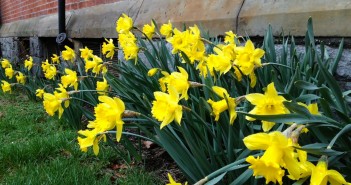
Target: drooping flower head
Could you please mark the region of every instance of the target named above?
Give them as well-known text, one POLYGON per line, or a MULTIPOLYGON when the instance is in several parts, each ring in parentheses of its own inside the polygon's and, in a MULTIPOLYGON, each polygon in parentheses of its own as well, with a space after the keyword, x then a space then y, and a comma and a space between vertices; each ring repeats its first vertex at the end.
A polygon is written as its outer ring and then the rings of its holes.
POLYGON ((169 42, 172 46, 173 47, 172 51, 172 54, 175 54, 182 50, 188 45, 190 34, 189 30, 184 31, 182 32, 180 31, 176 28, 174 28, 173 33, 174 33, 173 36, 166 39, 168 43, 169 42))
POLYGON ((47 58, 46 60, 42 62, 41 67, 42 67, 42 71, 45 72, 50 66, 50 64, 47 58))
POLYGON ((191 64, 194 64, 195 61, 201 61, 204 59, 205 55, 205 46, 203 42, 201 37, 201 33, 199 29, 195 24, 194 26, 189 28, 189 29, 182 32, 180 31, 176 28, 173 30, 173 34, 170 38, 169 36, 166 40, 173 46, 172 53, 175 54, 181 52, 185 53, 190 61, 191 64))
POLYGON ((98 104, 95 108, 95 115, 96 119, 94 122, 94 128, 100 128, 100 129, 105 131, 113 129, 115 126, 117 131, 116 136, 116 141, 120 141, 122 135, 123 125, 124 123, 122 119, 123 112, 125 111, 125 107, 124 103, 120 98, 116 98, 116 97, 112 98, 107 96, 99 96, 99 101, 102 102, 98 104))
POLYGON ((96 74, 105 73, 107 72, 107 68, 106 67, 103 63, 103 60, 99 57, 95 55, 92 55, 92 56, 85 60, 85 71, 88 72, 88 70, 92 69, 92 72, 96 74))
POLYGON ((266 185, 270 182, 282 184, 282 178, 286 172, 283 168, 287 169, 290 175, 295 176, 299 176, 301 173, 299 164, 297 160, 294 156, 294 149, 292 141, 280 132, 276 131, 268 134, 266 133, 261 133, 253 134, 248 136, 243 139, 245 146, 250 150, 265 150, 263 156, 255 158, 254 156, 250 156, 246 158, 246 161, 251 164, 249 168, 253 170, 253 176, 263 176, 266 180, 266 185))
POLYGON ((15 71, 13 69, 11 65, 9 66, 11 67, 6 68, 5 71, 5 76, 9 78, 10 79, 12 79, 15 71))
POLYGON ((71 48, 65 45, 64 48, 65 46, 66 50, 63 50, 62 53, 62 58, 67 61, 74 62, 76 56, 74 50, 71 48))
POLYGON ((78 88, 78 79, 76 71, 73 71, 67 68, 65 70, 66 75, 62 76, 61 77, 61 81, 64 88, 71 87, 73 86, 76 91, 78 88))
POLYGON ((206 57, 204 59, 199 62, 196 68, 197 69, 199 70, 201 76, 206 77, 209 75, 212 76, 213 77, 215 76, 215 72, 214 68, 215 62, 213 59, 214 58, 206 57), (209 71, 209 74, 208 73, 209 71))
POLYGON ((245 44, 245 46, 243 47, 236 47, 236 51, 237 55, 236 59, 234 62, 240 69, 243 73, 243 74, 248 75, 253 71, 255 67, 261 67, 261 58, 264 54, 265 53, 264 50, 257 48, 255 50, 255 48, 251 40, 248 40, 245 44))
POLYGON ((28 71, 30 71, 33 65, 33 59, 30 55, 30 57, 24 61, 24 67, 27 68, 28 71))
POLYGON ((44 73, 45 77, 50 80, 50 79, 54 79, 55 75, 56 77, 57 71, 57 70, 55 66, 53 65, 49 65, 45 72, 44 73))
POLYGON ((229 32, 225 32, 226 35, 224 39, 224 42, 228 44, 235 44, 234 38, 235 39, 237 37, 236 34, 231 31, 227 31, 229 32))
POLYGON ((160 126, 161 129, 165 126, 171 123, 173 120, 180 125, 180 123, 182 116, 182 106, 178 104, 179 100, 179 96, 177 90, 171 86, 170 86, 168 90, 169 94, 160 91, 154 92, 155 100, 152 102, 153 106, 151 112, 153 117, 162 122, 160 126))
MULTIPOLYGON (((270 115, 285 114, 289 113, 289 110, 285 107, 283 103, 283 102, 287 100, 282 96, 278 95, 278 94, 274 86, 273 82, 267 86, 265 94, 255 93, 246 95, 245 97, 251 104, 255 105, 254 109, 252 109, 249 113, 249 114, 260 115, 270 115)), ((262 127, 264 131, 269 131, 275 124, 276 123, 266 121, 262 121, 262 127)), ((254 121, 255 119, 248 116, 246 116, 246 119, 250 121, 254 121)))
POLYGON ((170 21, 169 20, 167 24, 163 24, 160 29, 160 33, 166 37, 167 38, 171 37, 172 35, 173 29, 172 25, 170 21))
POLYGON ((178 70, 181 72, 173 72, 169 75, 167 72, 163 72, 161 73, 165 76, 159 79, 159 80, 162 91, 166 91, 166 84, 169 89, 170 85, 172 87, 181 95, 180 99, 184 98, 186 101, 188 98, 188 94, 187 92, 190 86, 190 84, 188 80, 188 74, 185 69, 181 68, 183 67, 178 67, 178 70))
POLYGON ((213 64, 213 68, 221 74, 219 75, 226 74, 232 67, 232 63, 233 63, 230 57, 230 56, 225 55, 225 54, 222 50, 218 48, 214 48, 214 52, 217 54, 213 54, 209 55, 207 59, 208 63, 209 63, 213 64))
POLYGON ((311 185, 327 185, 329 181, 330 184, 340 185, 349 184, 339 172, 335 170, 328 170, 328 166, 327 162, 323 159, 322 158, 312 170, 312 172, 310 182, 311 185))
MULTIPOLYGON (((182 185, 182 183, 177 183, 173 178, 170 173, 166 174, 168 175, 169 183, 165 184, 168 185, 182 185)), ((184 185, 187 185, 187 183, 186 181, 184 185)))
POLYGON ((93 146, 94 155, 98 155, 99 151, 99 147, 98 142, 102 139, 106 142, 106 136, 104 132, 108 131, 116 127, 116 137, 117 141, 120 141, 122 135, 123 125, 124 123, 122 119, 122 116, 125 110, 124 102, 120 99, 115 97, 113 98, 106 96, 99 96, 99 100, 100 102, 94 109, 96 119, 94 121, 90 121, 88 125, 88 129, 78 131, 79 136, 78 141, 80 148, 83 152, 87 152, 88 147, 93 146))
POLYGON ((58 112, 59 118, 61 118, 62 114, 64 111, 64 110, 61 104, 62 103, 62 99, 57 96, 56 96, 53 94, 48 93, 44 93, 43 98, 43 104, 44 108, 46 111, 50 116, 54 116, 55 112, 59 111, 58 112))
POLYGON ((93 50, 90 50, 86 45, 85 48, 83 48, 79 49, 81 53, 80 57, 84 59, 84 60, 88 58, 92 55, 93 55, 93 50))
POLYGON ((133 26, 133 22, 132 18, 131 18, 125 14, 121 14, 123 15, 117 20, 116 25, 116 29, 117 33, 122 34, 129 32, 132 28, 133 26))
POLYGON ((131 32, 126 32, 128 33, 119 34, 119 40, 120 48, 122 48, 125 60, 135 60, 135 64, 136 64, 139 50, 139 48, 137 44, 137 40, 133 33, 131 32))
POLYGON ((160 72, 160 69, 158 68, 153 68, 149 70, 147 74, 150 78, 151 77, 155 75, 159 70, 160 72))
POLYGON ((56 63, 59 64, 60 62, 59 56, 55 54, 53 54, 53 56, 51 58, 52 63, 56 63))
POLYGON ((237 114, 235 110, 236 106, 235 99, 229 96, 229 94, 226 89, 217 86, 213 86, 212 89, 218 96, 222 98, 222 100, 216 102, 211 99, 210 98, 207 102, 211 105, 213 113, 213 114, 215 117, 215 121, 218 121, 219 119, 220 114, 226 110, 230 111, 229 112, 230 118, 230 124, 233 124, 237 116, 237 114))
POLYGON ((155 32, 155 26, 152 20, 150 24, 145 24, 143 27, 143 32, 147 37, 148 39, 152 39, 152 37, 155 32))
POLYGON ((98 92, 98 94, 102 95, 106 95, 106 91, 107 93, 109 89, 109 86, 106 79, 104 77, 102 83, 101 81, 97 81, 96 86, 97 86, 96 89, 98 92))
POLYGON ((234 62, 236 69, 235 67, 236 72, 235 73, 239 81, 240 79, 241 81, 241 75, 240 71, 245 75, 250 77, 250 78, 252 82, 249 86, 254 87, 256 83, 256 77, 254 71, 255 68, 260 67, 262 66, 261 61, 261 56, 262 58, 264 54, 264 50, 257 48, 256 49, 251 41, 252 40, 248 40, 245 45, 244 47, 237 47, 236 46, 235 51, 237 54, 236 58, 234 62))
POLYGON ((115 51, 115 46, 113 42, 113 39, 108 39, 110 40, 105 39, 106 41, 107 42, 103 42, 102 49, 102 54, 106 55, 106 58, 108 58, 112 59, 114 55, 115 51))
POLYGON ((2 58, 1 65, 3 69, 4 67, 4 69, 12 66, 11 65, 11 64, 9 60, 4 58, 3 60, 2 58))
POLYGON ((17 82, 24 85, 26 81, 26 76, 22 75, 24 74, 20 72, 18 72, 16 76, 16 78, 17 82))
POLYGON ((45 92, 44 89, 37 89, 36 92, 36 97, 40 97, 38 98, 43 99, 43 96, 45 92))
POLYGON ((1 87, 3 92, 5 93, 6 92, 10 92, 11 93, 12 92, 11 88, 11 84, 4 80, 1 80, 1 87))

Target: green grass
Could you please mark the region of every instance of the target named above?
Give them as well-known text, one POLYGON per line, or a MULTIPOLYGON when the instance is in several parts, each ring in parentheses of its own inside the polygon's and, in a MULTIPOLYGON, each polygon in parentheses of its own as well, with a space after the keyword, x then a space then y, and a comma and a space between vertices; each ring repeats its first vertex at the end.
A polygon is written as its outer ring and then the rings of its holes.
POLYGON ((66 127, 54 118, 47 116, 40 102, 33 102, 23 95, 9 95, 0 93, 0 184, 103 184, 159 184, 159 179, 155 177, 152 173, 145 172, 141 167, 135 167, 127 169, 113 170, 107 167, 111 166, 111 161, 119 161, 116 155, 110 147, 103 145, 98 156, 94 156, 91 151, 87 153, 80 152, 77 140, 77 132, 66 127))

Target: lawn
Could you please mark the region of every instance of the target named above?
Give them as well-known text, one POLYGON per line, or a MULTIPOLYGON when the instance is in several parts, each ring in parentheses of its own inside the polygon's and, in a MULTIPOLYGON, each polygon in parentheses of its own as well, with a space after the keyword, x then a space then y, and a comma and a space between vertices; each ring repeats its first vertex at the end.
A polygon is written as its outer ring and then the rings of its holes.
POLYGON ((0 91, 0 184, 102 184, 159 184, 161 180, 151 172, 146 172, 141 165, 135 165, 132 167, 121 162, 110 147, 105 145, 98 156, 94 156, 92 152, 84 153, 79 150, 79 146, 76 141, 77 135, 76 131, 69 128, 55 118, 49 117, 42 108, 41 102, 34 102, 29 100, 26 96, 19 94, 15 95, 3 94, 0 91), (123 166, 120 168, 113 168, 110 166, 123 166))

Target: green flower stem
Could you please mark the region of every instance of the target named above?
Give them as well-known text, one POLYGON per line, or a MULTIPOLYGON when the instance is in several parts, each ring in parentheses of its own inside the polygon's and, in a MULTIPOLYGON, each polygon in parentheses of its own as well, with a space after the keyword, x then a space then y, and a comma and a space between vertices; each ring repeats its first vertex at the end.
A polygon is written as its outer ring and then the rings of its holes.
POLYGON ((105 91, 93 90, 75 90, 73 91, 69 91, 68 94, 73 94, 83 92, 107 92, 109 91, 105 91))
POLYGON ((264 63, 263 62, 262 67, 269 65, 275 65, 285 67, 291 70, 292 70, 294 69, 289 66, 277 63, 264 63))
POLYGON ((217 46, 217 45, 210 41, 204 38, 201 38, 202 41, 209 44, 210 45, 217 48, 221 49, 221 48, 217 46))
POLYGON ((245 162, 246 158, 244 158, 229 164, 213 172, 205 177, 194 184, 195 185, 201 185, 208 181, 209 180, 210 180, 227 171, 229 171, 229 169, 242 163, 245 162))
POLYGON ((100 79, 104 79, 102 77, 92 76, 87 75, 85 76, 78 76, 79 80, 83 80, 85 78, 89 78, 100 79))
POLYGON ((74 97, 70 97, 69 99, 73 99, 81 101, 88 104, 92 106, 96 106, 91 103, 82 99, 74 97))
MULTIPOLYGON (((129 135, 141 138, 149 141, 153 142, 155 141, 151 139, 141 135, 128 132, 122 132, 122 135, 129 135)), ((107 134, 115 134, 118 132, 116 131, 107 131, 99 133, 98 132, 97 137, 98 135, 107 134)))

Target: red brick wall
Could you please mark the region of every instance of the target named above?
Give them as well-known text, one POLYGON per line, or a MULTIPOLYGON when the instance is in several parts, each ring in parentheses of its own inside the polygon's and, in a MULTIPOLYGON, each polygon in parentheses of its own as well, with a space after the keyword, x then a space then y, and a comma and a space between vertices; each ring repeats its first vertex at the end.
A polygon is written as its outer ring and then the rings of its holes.
MULTIPOLYGON (((0 0, 0 15, 1 21, 0 19, 1 24, 30 18, 50 14, 57 13, 58 0, 0 0)), ((116 2, 121 0, 66 0, 66 11, 73 10, 103 4, 111 3, 116 2)))

